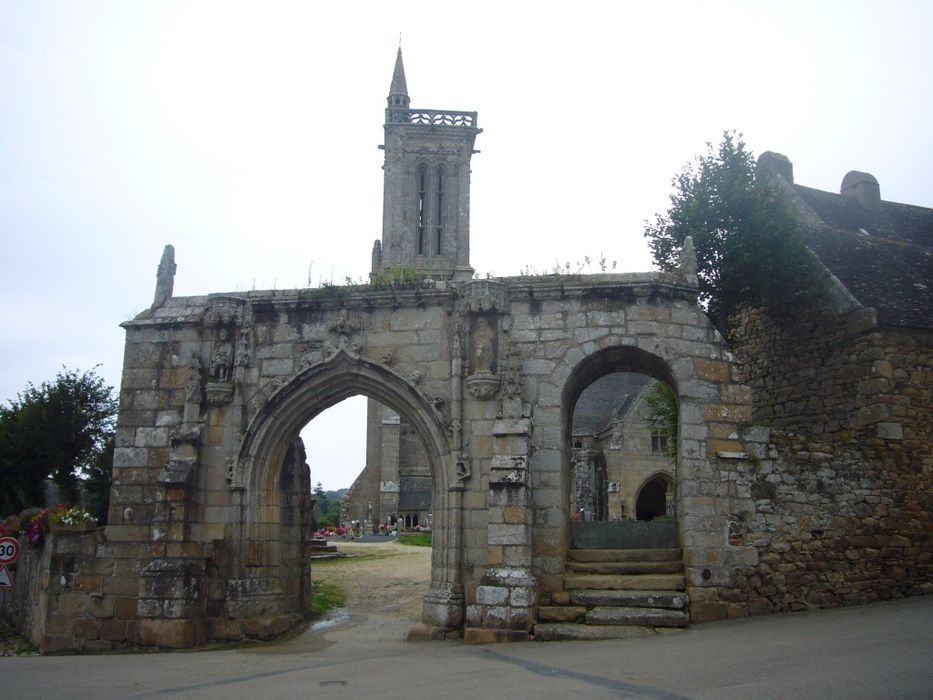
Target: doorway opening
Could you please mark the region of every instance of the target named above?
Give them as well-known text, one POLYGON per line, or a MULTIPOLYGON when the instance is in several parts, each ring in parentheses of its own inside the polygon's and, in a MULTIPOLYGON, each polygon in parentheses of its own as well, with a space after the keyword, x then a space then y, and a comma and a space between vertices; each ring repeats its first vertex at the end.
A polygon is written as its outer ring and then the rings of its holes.
POLYGON ((654 530, 663 530, 663 546, 677 546, 676 500, 679 405, 670 370, 663 360, 645 351, 630 347, 611 347, 588 357, 573 370, 564 389, 565 482, 567 498, 570 549, 618 549, 643 547, 648 540, 656 543, 654 530))
POLYGON ((581 393, 573 412, 572 423, 570 511, 574 520, 588 522, 632 520, 648 520, 673 514, 672 489, 677 469, 673 447, 676 443, 677 403, 668 385, 642 373, 628 372, 610 372, 590 383, 581 393), (665 494, 671 497, 669 510, 665 494))

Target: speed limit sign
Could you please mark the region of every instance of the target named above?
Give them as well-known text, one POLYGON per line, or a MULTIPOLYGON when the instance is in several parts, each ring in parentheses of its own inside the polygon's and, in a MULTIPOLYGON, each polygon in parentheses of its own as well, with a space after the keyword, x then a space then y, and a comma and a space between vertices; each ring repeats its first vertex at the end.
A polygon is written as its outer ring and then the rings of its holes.
POLYGON ((20 554, 20 546, 16 538, 5 536, 7 537, 0 537, 0 568, 4 565, 16 562, 20 554))

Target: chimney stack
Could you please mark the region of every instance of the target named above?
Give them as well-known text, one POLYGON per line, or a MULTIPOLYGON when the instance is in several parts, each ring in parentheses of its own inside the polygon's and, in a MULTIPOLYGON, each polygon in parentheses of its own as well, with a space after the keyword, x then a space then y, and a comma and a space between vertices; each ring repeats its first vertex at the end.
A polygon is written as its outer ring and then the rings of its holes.
POLYGON ((759 172, 766 172, 773 175, 779 175, 789 184, 794 184, 793 168, 793 164, 785 155, 771 151, 767 151, 760 154, 757 161, 757 167, 759 172))
POLYGON ((850 171, 844 177, 841 185, 840 194, 855 199, 866 209, 874 211, 879 210, 881 201, 879 184, 875 177, 868 173, 857 171, 850 171))

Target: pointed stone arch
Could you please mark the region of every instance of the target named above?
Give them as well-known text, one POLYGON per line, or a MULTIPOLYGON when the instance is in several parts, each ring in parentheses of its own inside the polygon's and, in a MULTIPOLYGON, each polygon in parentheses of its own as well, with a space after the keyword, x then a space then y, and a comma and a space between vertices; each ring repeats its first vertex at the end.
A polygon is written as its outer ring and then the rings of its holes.
POLYGON ((231 475, 231 486, 240 514, 230 535, 234 567, 227 614, 234 616, 270 615, 269 605, 280 608, 279 615, 303 614, 305 602, 292 593, 305 587, 296 587, 291 579, 307 577, 308 561, 303 555, 298 562, 283 561, 279 541, 281 532, 280 475, 289 448, 302 427, 323 411, 351 396, 362 394, 393 409, 419 433, 428 454, 432 472, 435 545, 432 549, 431 587, 426 596, 426 621, 442 627, 458 626, 462 599, 460 575, 459 503, 448 436, 437 410, 411 383, 387 367, 365 359, 343 348, 329 359, 304 370, 280 387, 258 411, 246 429, 231 475))
MULTIPOLYGON (((657 470, 643 479, 635 493, 635 506, 636 519, 641 520, 641 515, 646 505, 654 506, 654 504, 648 504, 644 503, 644 499, 648 494, 647 489, 653 489, 662 482, 666 487, 674 482, 674 477, 668 470, 657 470)), ((666 506, 667 500, 667 494, 663 492, 656 492, 651 494, 652 498, 660 497, 660 506, 666 506)), ((666 512, 666 507, 658 509, 653 507, 652 510, 656 511, 658 515, 664 515, 666 512)))

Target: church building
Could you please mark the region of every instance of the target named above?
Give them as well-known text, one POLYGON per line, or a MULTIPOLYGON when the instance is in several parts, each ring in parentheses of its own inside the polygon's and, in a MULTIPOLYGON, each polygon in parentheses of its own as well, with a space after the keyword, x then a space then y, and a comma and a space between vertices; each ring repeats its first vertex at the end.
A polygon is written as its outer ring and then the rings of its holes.
MULTIPOLYGON (((411 108, 401 51, 399 47, 387 100, 384 129, 384 199, 382 238, 373 244, 371 279, 391 285, 393 275, 408 274, 440 280, 470 281, 474 273, 469 257, 470 163, 479 129, 476 112, 411 108)), ((366 466, 350 488, 346 512, 348 519, 373 527, 431 528, 431 469, 424 446, 414 430, 391 409, 370 398, 367 411, 366 466)))

